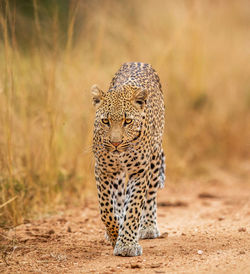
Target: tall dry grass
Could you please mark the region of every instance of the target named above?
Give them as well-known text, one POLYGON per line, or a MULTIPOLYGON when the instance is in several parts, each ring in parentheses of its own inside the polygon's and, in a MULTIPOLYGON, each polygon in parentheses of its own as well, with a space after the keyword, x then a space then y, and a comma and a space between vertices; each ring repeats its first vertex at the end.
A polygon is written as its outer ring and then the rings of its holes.
POLYGON ((113 75, 123 62, 136 61, 151 63, 158 72, 162 82, 167 107, 165 145, 167 157, 167 180, 177 181, 211 172, 213 167, 235 170, 242 163, 249 163, 250 149, 250 44, 249 35, 250 9, 248 1, 159 1, 62 1, 68 3, 68 11, 63 19, 60 8, 61 1, 52 1, 53 5, 49 12, 36 0, 30 2, 31 16, 27 16, 20 11, 20 7, 6 0, 1 2, 0 29, 0 221, 1 225, 15 225, 33 216, 48 212, 57 204, 66 204, 79 202, 95 188, 93 173, 94 162, 91 152, 92 127, 94 116, 89 89, 92 84, 97 83, 106 90, 113 75))

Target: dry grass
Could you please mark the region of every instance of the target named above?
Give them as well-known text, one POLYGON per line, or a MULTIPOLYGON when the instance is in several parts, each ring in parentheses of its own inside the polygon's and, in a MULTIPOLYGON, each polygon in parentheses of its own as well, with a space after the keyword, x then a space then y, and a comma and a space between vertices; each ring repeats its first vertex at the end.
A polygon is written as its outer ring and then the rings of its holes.
POLYGON ((91 152, 92 124, 94 116, 89 89, 92 84, 98 83, 103 89, 107 89, 112 76, 122 63, 128 61, 139 61, 151 63, 158 72, 164 89, 167 109, 167 128, 164 142, 167 154, 168 178, 173 181, 206 173, 214 166, 230 169, 248 161, 250 154, 250 49, 249 30, 250 10, 248 1, 148 1, 101 1, 71 1, 66 19, 62 20, 59 1, 54 1, 49 13, 40 6, 40 1, 34 0, 31 4, 32 16, 27 17, 7 1, 1 1, 0 30, 0 203, 0 224, 14 225, 32 216, 47 212, 56 204, 66 204, 81 200, 95 188, 93 173, 93 158, 91 152))

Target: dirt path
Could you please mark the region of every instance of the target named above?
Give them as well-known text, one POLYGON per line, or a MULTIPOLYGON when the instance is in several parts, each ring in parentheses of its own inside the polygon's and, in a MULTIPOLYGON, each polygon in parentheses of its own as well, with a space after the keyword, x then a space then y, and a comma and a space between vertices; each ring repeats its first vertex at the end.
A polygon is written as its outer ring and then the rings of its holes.
POLYGON ((159 192, 159 208, 158 212, 160 229, 162 234, 161 238, 152 240, 142 240, 143 253, 141 257, 126 258, 113 256, 111 246, 104 240, 104 229, 99 216, 96 197, 86 203, 83 207, 71 209, 55 216, 22 225, 4 235, 7 237, 16 239, 3 254, 7 255, 0 261, 0 272, 11 273, 138 273, 250 273, 250 201, 249 197, 250 187, 247 182, 233 184, 215 181, 206 184, 190 183, 176 187, 171 186, 159 192))

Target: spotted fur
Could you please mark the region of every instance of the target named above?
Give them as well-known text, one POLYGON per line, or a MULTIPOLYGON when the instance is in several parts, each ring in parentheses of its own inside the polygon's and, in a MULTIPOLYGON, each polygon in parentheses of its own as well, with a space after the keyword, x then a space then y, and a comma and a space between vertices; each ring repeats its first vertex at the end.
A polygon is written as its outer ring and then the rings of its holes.
POLYGON ((164 106, 163 95, 159 78, 154 69, 149 64, 139 63, 124 63, 112 79, 109 89, 106 93, 99 89, 95 84, 92 88, 93 102, 96 107, 96 116, 94 124, 93 150, 95 157, 95 177, 97 185, 101 218, 106 227, 107 237, 114 248, 114 255, 129 256, 137 256, 142 254, 142 249, 138 242, 139 238, 155 238, 159 236, 156 218, 156 196, 158 188, 164 187, 165 173, 165 161, 162 146, 162 138, 164 126, 164 106))

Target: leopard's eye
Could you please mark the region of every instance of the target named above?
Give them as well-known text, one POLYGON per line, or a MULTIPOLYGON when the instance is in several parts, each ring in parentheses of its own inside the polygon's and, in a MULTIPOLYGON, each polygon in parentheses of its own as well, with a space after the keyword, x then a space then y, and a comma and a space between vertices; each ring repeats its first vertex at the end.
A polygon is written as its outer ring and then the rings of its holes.
POLYGON ((107 119, 103 119, 101 120, 103 124, 109 125, 109 120, 107 119))
POLYGON ((126 118, 128 119, 125 119, 124 123, 125 125, 130 124, 132 123, 132 119, 126 118))

